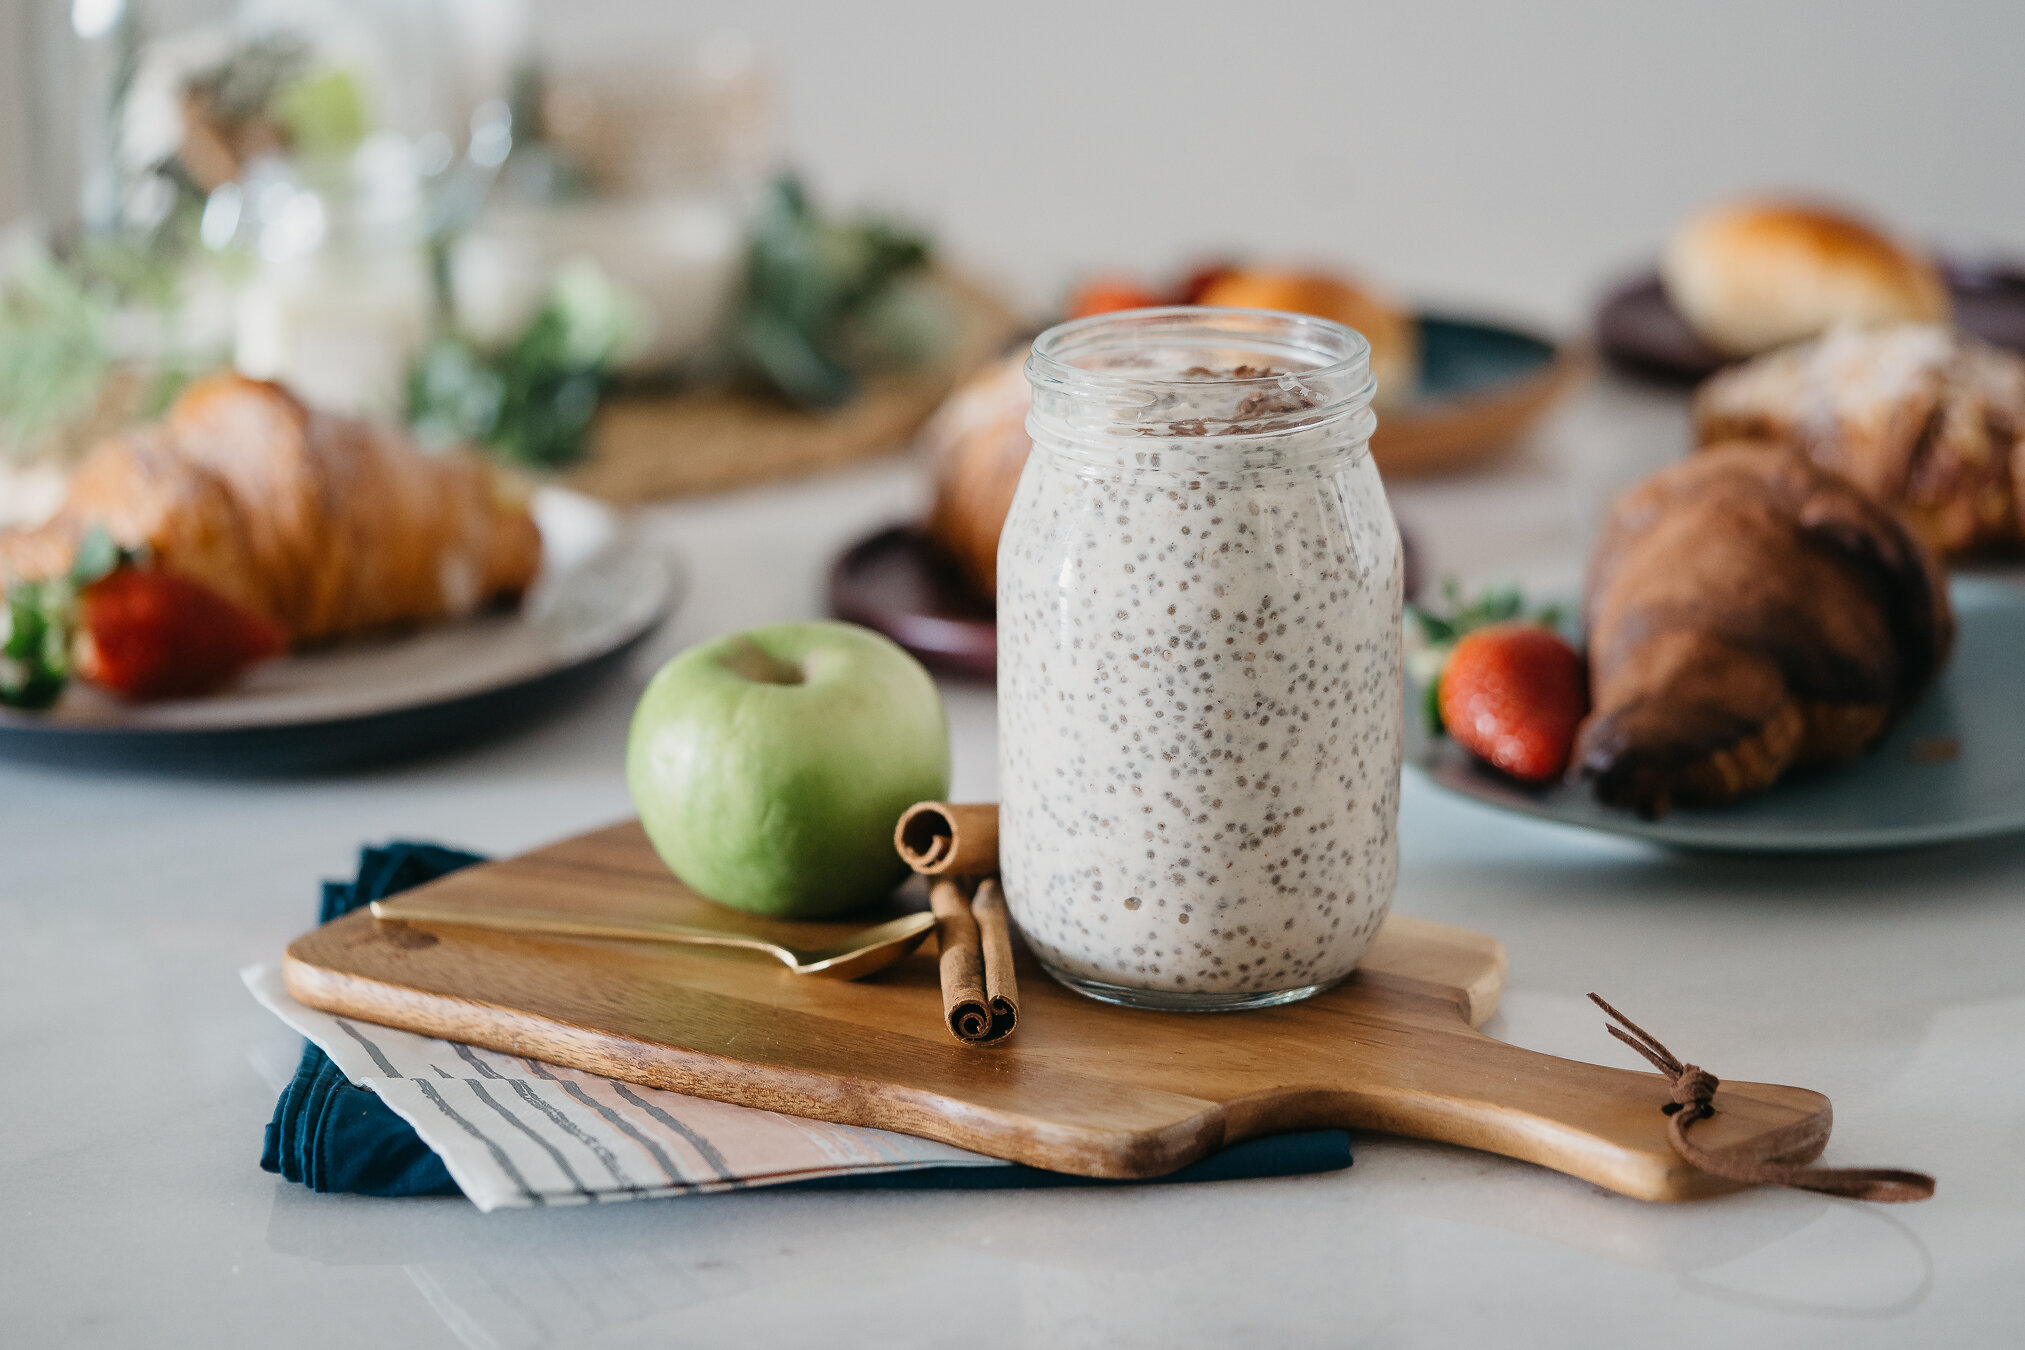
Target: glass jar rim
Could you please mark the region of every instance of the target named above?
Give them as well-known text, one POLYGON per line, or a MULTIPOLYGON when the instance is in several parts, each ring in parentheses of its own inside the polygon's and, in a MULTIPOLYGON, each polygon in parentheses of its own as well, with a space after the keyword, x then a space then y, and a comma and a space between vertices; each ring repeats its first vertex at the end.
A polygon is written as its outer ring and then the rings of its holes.
POLYGON ((1331 319, 1283 311, 1183 305, 1115 311, 1070 320, 1045 330, 1034 339, 1025 368, 1030 384, 1061 389, 1076 386, 1099 392, 1125 392, 1133 389, 1234 388, 1277 386, 1291 375, 1303 381, 1349 386, 1317 413, 1369 402, 1375 390, 1369 341, 1359 332, 1331 319), (1222 342, 1233 348, 1257 347, 1260 355, 1306 356, 1316 363, 1254 375, 1210 378, 1151 375, 1127 369, 1083 366, 1068 358, 1074 352, 1101 348, 1095 339, 1107 334, 1120 338, 1113 351, 1156 350, 1162 345, 1182 346, 1182 342, 1137 342, 1128 339, 1145 336, 1222 342))

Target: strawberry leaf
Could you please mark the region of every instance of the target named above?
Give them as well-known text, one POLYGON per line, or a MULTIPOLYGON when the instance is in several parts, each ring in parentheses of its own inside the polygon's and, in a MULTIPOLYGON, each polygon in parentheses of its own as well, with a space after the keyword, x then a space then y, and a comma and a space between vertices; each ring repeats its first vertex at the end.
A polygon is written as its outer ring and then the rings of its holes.
POLYGON ((69 679, 69 654, 75 626, 75 592, 66 580, 14 583, 0 600, 0 705, 36 710, 46 708, 56 701, 69 679))
POLYGON ((80 590, 112 572, 127 558, 104 524, 93 524, 79 542, 69 575, 69 584, 80 590))
POLYGON ((1421 697, 1422 712, 1431 735, 1438 737, 1445 734, 1445 727, 1440 710, 1440 681, 1438 676, 1426 684, 1421 697))

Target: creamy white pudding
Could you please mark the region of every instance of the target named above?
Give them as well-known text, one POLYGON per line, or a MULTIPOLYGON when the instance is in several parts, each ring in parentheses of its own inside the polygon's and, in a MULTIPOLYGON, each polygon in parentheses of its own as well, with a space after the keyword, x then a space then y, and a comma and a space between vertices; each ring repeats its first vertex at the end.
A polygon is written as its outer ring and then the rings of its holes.
POLYGON ((1388 910, 1397 873, 1396 825, 1402 725, 1401 560, 1397 532, 1368 452, 1370 380, 1358 337, 1323 321, 1223 311, 1149 311, 1063 326, 1036 341, 1034 448, 1002 537, 999 560, 1000 856, 1007 899, 1028 943, 1055 976, 1096 996, 1160 1006, 1246 1006, 1304 996, 1349 974, 1388 910), (1144 325, 1119 351, 1101 327, 1136 318, 1144 325))

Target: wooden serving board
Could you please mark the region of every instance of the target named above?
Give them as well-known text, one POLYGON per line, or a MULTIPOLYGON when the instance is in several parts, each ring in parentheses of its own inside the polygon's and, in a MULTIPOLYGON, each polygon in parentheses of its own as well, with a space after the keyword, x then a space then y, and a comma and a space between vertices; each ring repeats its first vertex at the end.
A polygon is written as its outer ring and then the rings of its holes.
MULTIPOLYGON (((1494 1010, 1505 977, 1503 948, 1488 936, 1400 916, 1389 918, 1356 976, 1331 992, 1289 1007, 1236 1014, 1144 1013, 1102 1005, 1058 987, 1022 955, 1020 1031, 999 1048, 962 1047, 944 1028, 933 952, 922 951, 877 977, 854 983, 795 976, 767 958, 710 950, 379 923, 360 910, 298 939, 287 951, 285 982, 295 998, 326 1011, 694 1095, 839 1122, 892 1129, 1055 1170, 1097 1177, 1157 1177, 1249 1135, 1340 1125, 1456 1143, 1542 1164, 1637 1198, 1675 1201, 1735 1188, 1680 1161, 1665 1139, 1667 1087, 1657 1075, 1564 1060, 1506 1045, 1475 1030, 1494 1010)), ((816 946, 857 925, 774 924, 710 905, 671 878, 633 822, 446 877, 412 894, 469 906, 559 909, 746 929, 816 946)), ((1696 1127, 1697 1143, 1796 1162, 1819 1155, 1831 1128, 1828 1099, 1800 1088, 1724 1081, 1717 1115, 1696 1127)))
POLYGON ((858 396, 836 410, 804 410, 736 391, 701 390, 658 395, 618 395, 606 402, 591 429, 589 457, 561 477, 565 485, 622 505, 689 496, 815 473, 906 450, 920 426, 958 383, 1020 333, 1020 319, 986 287, 959 273, 934 272, 929 281, 945 303, 952 324, 947 343, 934 360, 917 369, 873 376, 858 396))

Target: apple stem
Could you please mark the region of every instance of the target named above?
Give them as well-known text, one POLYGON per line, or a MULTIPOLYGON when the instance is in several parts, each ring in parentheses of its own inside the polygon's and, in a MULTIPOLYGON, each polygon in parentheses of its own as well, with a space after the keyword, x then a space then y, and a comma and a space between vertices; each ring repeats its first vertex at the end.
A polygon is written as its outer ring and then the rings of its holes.
POLYGON ((785 661, 767 651, 741 634, 721 661, 727 668, 749 680, 782 685, 797 685, 805 682, 804 672, 797 666, 785 661))

